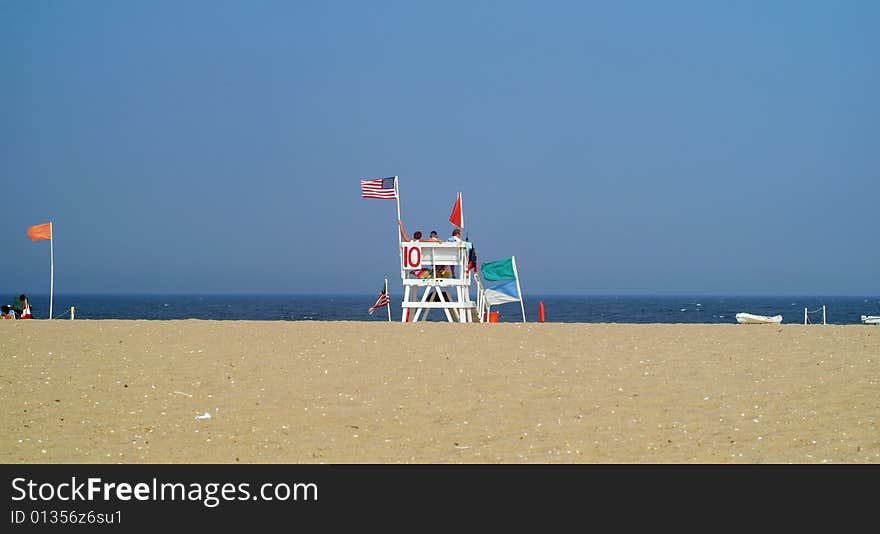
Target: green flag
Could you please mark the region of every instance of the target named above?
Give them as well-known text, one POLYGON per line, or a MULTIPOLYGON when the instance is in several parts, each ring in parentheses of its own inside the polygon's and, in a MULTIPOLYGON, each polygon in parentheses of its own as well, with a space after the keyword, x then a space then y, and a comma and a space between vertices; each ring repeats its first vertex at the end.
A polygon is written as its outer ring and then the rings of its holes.
POLYGON ((489 281, 512 280, 516 278, 513 266, 512 258, 492 262, 484 263, 481 270, 484 279, 489 281))

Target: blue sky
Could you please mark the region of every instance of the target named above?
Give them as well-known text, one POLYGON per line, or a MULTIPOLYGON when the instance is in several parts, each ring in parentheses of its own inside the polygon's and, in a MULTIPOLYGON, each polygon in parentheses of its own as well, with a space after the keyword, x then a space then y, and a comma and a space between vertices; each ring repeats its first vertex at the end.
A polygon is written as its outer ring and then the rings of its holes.
POLYGON ((398 281, 395 202, 360 199, 359 179, 399 175, 403 218, 408 232, 453 229, 447 220, 457 192, 462 190, 466 228, 482 262, 516 255, 525 294, 783 294, 877 295, 880 95, 880 3, 870 1, 468 2, 133 2, 87 1, 29 2, 0 0, 0 196, 7 211, 0 242, 5 264, 0 293, 48 293, 49 243, 28 241, 26 227, 51 220, 55 226, 55 290, 59 293, 374 293, 384 277, 398 281))

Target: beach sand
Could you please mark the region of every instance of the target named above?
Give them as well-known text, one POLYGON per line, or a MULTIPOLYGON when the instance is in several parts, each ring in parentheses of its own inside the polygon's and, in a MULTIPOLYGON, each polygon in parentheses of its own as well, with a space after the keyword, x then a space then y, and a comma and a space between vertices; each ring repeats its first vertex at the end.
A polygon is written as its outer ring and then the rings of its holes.
POLYGON ((789 463, 880 463, 880 328, 862 325, 508 324, 201 321, 36 320, 0 322, 0 402, 0 463, 789 463))

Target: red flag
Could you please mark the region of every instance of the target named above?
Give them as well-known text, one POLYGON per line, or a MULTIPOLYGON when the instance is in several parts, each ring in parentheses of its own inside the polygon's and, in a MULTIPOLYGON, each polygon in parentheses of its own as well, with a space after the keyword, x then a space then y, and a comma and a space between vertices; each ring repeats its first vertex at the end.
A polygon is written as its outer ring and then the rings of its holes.
POLYGON ((462 201, 461 197, 461 193, 459 192, 449 219, 451 223, 455 226, 459 228, 463 228, 462 201))
POLYGON ((52 240, 52 232, 51 223, 45 223, 38 225, 30 226, 27 231, 28 238, 33 241, 46 240, 52 240))

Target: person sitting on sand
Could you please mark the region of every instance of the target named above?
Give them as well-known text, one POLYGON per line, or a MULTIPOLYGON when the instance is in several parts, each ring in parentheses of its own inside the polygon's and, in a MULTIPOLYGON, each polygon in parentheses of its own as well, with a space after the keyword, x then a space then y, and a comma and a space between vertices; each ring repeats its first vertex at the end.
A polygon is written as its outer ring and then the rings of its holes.
POLYGON ((3 305, 2 308, 2 312, 0 312, 0 319, 5 320, 14 320, 15 318, 12 312, 11 311, 11 306, 7 305, 3 305))
POLYGON ((32 317, 31 309, 29 301, 25 295, 20 295, 23 302, 23 308, 22 312, 21 319, 31 319, 32 317))
POLYGON ((31 311, 27 297, 25 294, 21 294, 20 296, 15 299, 12 306, 12 310, 14 314, 16 319, 30 319, 32 316, 31 311))
POLYGON ((25 301, 26 297, 23 293, 21 296, 15 297, 11 306, 12 313, 13 313, 16 319, 20 318, 24 307, 23 299, 25 301))

